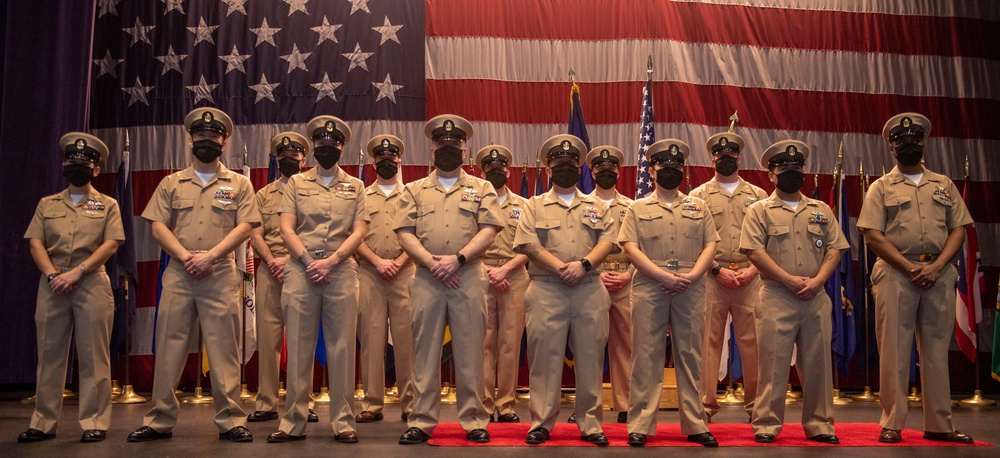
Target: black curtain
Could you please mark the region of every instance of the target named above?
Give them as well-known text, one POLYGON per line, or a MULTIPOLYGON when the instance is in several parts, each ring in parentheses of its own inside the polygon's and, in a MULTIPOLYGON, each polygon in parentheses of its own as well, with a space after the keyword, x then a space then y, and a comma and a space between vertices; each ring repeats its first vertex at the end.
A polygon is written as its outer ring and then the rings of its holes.
POLYGON ((0 60, 0 199, 4 209, 0 218, 0 309, 0 384, 34 383, 37 355, 34 319, 35 301, 40 275, 31 259, 24 233, 40 198, 60 191, 67 186, 61 172, 62 155, 57 140, 68 131, 87 131, 92 44, 95 1, 25 0, 0 0, 0 34, 3 38, 0 60))

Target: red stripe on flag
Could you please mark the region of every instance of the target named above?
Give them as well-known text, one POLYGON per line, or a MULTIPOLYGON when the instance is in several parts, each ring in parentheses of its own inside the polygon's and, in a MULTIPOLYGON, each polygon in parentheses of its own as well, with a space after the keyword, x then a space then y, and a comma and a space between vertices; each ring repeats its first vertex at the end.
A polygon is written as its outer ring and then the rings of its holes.
POLYGON ((958 17, 906 16, 885 14, 767 8, 641 0, 598 2, 591 0, 564 0, 541 2, 534 0, 434 0, 427 2, 426 33, 428 37, 458 37, 481 36, 516 39, 581 40, 663 39, 687 42, 796 49, 948 56, 963 56, 1000 60, 1000 48, 990 45, 982 37, 991 35, 996 23, 984 20, 958 17), (941 31, 948 36, 936 36, 929 31, 941 31))

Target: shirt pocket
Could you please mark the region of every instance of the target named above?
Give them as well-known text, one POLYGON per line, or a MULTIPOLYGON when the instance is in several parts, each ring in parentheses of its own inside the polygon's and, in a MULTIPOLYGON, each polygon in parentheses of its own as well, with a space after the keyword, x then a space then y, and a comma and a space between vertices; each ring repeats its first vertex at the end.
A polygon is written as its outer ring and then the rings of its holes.
MULTIPOLYGON (((714 223, 717 230, 721 232, 723 229, 723 224, 725 223, 725 219, 724 214, 726 210, 726 206, 711 206, 711 211, 714 223)), ((725 204, 728 206, 728 203, 725 204)))
POLYGON ((943 195, 934 195, 932 199, 932 216, 934 219, 933 223, 947 232, 948 216, 952 211, 954 204, 953 198, 950 198, 943 195))
POLYGON ((214 226, 225 229, 230 229, 235 227, 236 223, 237 206, 236 202, 229 200, 224 200, 216 199, 212 201, 212 222, 214 226))
POLYGON ((296 199, 296 206, 300 215, 304 216, 313 215, 322 212, 325 206, 325 199, 320 194, 319 190, 313 189, 300 189, 296 191, 295 201, 296 199))
POLYGON ((44 230, 46 247, 51 248, 55 246, 63 236, 67 222, 67 211, 45 211, 43 214, 43 226, 44 230))
POLYGON ((557 247, 561 244, 561 239, 558 235, 561 224, 558 220, 538 220, 535 225, 536 234, 541 245, 545 248, 550 250, 557 247))
POLYGON ((662 237, 663 213, 641 213, 636 215, 638 219, 637 226, 638 237, 642 250, 649 247, 644 243, 654 243, 662 237))
POLYGON ((461 228, 465 231, 478 232, 478 212, 480 203, 475 202, 463 201, 458 203, 460 211, 459 213, 461 228))
POLYGON ((787 225, 771 225, 767 227, 767 240, 766 249, 767 253, 776 254, 788 252, 792 243, 790 235, 790 227, 787 225))
POLYGON ((90 234, 102 234, 104 230, 106 218, 106 214, 102 211, 100 212, 93 212, 93 214, 86 212, 80 213, 77 222, 77 228, 80 232, 90 234))
POLYGON ((812 250, 815 252, 825 252, 827 248, 825 245, 827 241, 827 234, 826 225, 813 224, 809 224, 807 228, 808 240, 812 250))
MULTIPOLYGON (((703 213, 699 213, 689 214, 689 212, 683 212, 681 221, 684 227, 683 227, 685 238, 691 241, 703 239, 704 235, 704 231, 702 229, 702 222, 705 217, 703 213)), ((704 243, 699 243, 699 245, 704 245, 704 243)))
POLYGON ((193 215, 194 199, 173 199, 171 202, 171 209, 174 221, 176 227, 184 227, 188 226, 192 223, 193 215))
POLYGON ((907 196, 901 196, 897 195, 888 197, 885 201, 887 215, 886 228, 894 224, 906 224, 911 220, 913 215, 912 208, 911 197, 907 196))

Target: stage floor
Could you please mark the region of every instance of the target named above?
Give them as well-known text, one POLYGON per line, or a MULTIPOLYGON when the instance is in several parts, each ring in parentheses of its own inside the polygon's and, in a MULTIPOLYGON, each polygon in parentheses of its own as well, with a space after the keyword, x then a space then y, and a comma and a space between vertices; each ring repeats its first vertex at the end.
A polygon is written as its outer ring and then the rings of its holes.
MULTIPOLYGON (((466 457, 473 453, 479 458, 525 454, 549 457, 595 457, 655 454, 714 456, 731 456, 736 449, 742 458, 809 455, 828 456, 864 456, 868 458, 895 456, 920 457, 939 457, 946 453, 957 456, 999 456, 998 447, 954 448, 922 447, 832 447, 828 448, 754 447, 708 449, 689 447, 635 449, 631 448, 547 447, 535 450, 523 447, 436 447, 425 445, 398 446, 398 438, 406 428, 397 405, 386 406, 384 421, 358 425, 359 444, 341 444, 334 441, 324 406, 316 406, 321 422, 308 425, 306 441, 283 444, 267 444, 266 435, 276 430, 278 422, 250 423, 249 427, 256 437, 253 443, 238 444, 219 441, 212 419, 214 415, 211 405, 182 405, 173 439, 148 443, 126 443, 128 433, 139 427, 150 404, 113 406, 113 421, 106 442, 81 445, 76 404, 70 401, 65 404, 55 439, 33 444, 16 444, 16 436, 27 428, 33 406, 22 404, 19 400, 32 393, 2 392, 0 396, 0 444, 5 444, 0 455, 24 457, 76 456, 90 458, 97 456, 262 456, 268 455, 301 457, 338 455, 375 456, 466 457)), ((954 407, 953 416, 957 428, 979 440, 1000 445, 1000 407, 978 408, 954 407)), ((836 408, 836 420, 840 422, 877 422, 881 409, 874 404, 856 403, 836 408)), ((725 407, 714 419, 718 422, 745 422, 747 417, 740 407, 725 407)), ((919 408, 911 406, 907 426, 918 430, 922 424, 919 408)), ((802 408, 788 405, 785 419, 790 423, 799 422, 802 408)), ((441 422, 454 422, 457 418, 454 406, 442 406, 441 422)), ((660 423, 678 423, 677 411, 660 411, 660 423)), ((522 420, 529 418, 527 404, 521 404, 515 409, 522 420)), ((563 420, 570 415, 572 406, 563 406, 559 418, 563 420)), ((615 412, 605 411, 605 422, 614 422, 615 412)), ((253 405, 245 405, 244 410, 250 414, 253 405)))

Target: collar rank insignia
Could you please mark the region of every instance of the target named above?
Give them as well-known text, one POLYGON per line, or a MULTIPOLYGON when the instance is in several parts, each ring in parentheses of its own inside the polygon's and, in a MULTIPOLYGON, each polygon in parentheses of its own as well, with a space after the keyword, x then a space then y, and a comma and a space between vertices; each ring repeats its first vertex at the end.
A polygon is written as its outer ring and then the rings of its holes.
POLYGON ((596 223, 600 220, 602 216, 602 212, 594 206, 589 206, 584 209, 583 216, 585 218, 589 218, 592 223, 596 223))
POLYGON ((944 187, 936 186, 934 192, 934 196, 939 196, 949 201, 951 200, 951 196, 944 187))
POLYGON ((88 199, 86 203, 81 207, 85 210, 92 211, 98 211, 106 209, 104 205, 101 201, 97 200, 88 199))
POLYGON ((620 210, 620 219, 624 219, 625 216, 627 212, 627 208, 622 208, 624 209, 620 210))
POLYGON ((519 207, 515 207, 511 209, 509 216, 510 219, 515 219, 519 220, 521 216, 522 212, 522 208, 519 207))
MULTIPOLYGON (((828 224, 829 221, 825 214, 819 211, 814 211, 810 213, 809 222, 811 224, 828 224)), ((820 245, 816 247, 820 247, 820 245)))
POLYGON ((464 202, 480 202, 482 197, 478 195, 478 191, 471 187, 467 187, 463 189, 463 191, 460 200, 464 202))

